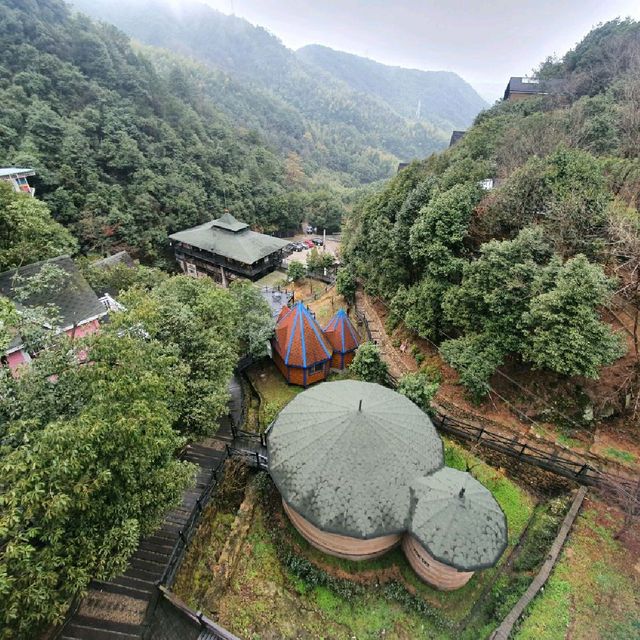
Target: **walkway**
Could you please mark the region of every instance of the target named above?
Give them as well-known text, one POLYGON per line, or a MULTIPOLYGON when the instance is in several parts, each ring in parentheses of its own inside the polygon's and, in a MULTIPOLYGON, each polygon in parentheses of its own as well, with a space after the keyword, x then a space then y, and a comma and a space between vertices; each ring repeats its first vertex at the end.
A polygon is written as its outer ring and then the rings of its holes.
POLYGON ((242 391, 238 380, 234 376, 229 386, 231 397, 229 404, 229 416, 223 417, 219 430, 214 437, 188 447, 183 458, 199 466, 195 486, 186 491, 179 506, 167 514, 163 526, 141 542, 125 573, 109 582, 95 581, 91 583, 87 594, 58 636, 59 640, 133 640, 142 638, 148 609, 158 593, 158 585, 170 560, 174 548, 199 499, 213 478, 214 471, 226 457, 226 446, 232 444, 231 419, 241 415, 242 391))

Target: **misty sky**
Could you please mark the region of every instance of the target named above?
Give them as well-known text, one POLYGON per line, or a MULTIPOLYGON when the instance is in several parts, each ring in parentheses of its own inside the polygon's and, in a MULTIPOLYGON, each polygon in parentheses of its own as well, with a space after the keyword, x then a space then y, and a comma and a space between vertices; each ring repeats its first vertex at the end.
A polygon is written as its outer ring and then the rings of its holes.
POLYGON ((387 64, 431 70, 449 70, 457 72, 473 85, 484 97, 492 101, 501 94, 510 75, 525 75, 549 54, 563 54, 596 24, 618 16, 640 18, 640 0, 327 0, 200 0, 225 13, 233 13, 266 28, 277 36, 290 48, 316 43, 372 58, 387 64))

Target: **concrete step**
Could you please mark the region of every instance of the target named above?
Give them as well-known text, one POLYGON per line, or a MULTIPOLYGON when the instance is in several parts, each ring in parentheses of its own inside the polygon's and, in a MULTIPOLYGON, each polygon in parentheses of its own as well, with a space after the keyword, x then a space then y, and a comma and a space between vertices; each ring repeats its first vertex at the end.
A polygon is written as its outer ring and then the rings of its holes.
POLYGON ((76 617, 65 629, 62 636, 62 640, 139 640, 142 636, 142 629, 128 625, 124 625, 118 629, 112 628, 103 628, 104 621, 84 618, 76 617))

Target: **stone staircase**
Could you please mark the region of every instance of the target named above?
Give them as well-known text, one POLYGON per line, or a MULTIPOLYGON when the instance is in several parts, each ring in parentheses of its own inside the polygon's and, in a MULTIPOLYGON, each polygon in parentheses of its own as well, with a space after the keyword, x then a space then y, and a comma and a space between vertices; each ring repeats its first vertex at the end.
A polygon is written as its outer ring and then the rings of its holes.
POLYGON ((130 560, 127 570, 120 576, 108 582, 96 581, 91 583, 87 594, 56 637, 59 640, 141 640, 145 631, 150 606, 156 599, 160 582, 169 564, 175 546, 199 499, 214 478, 214 471, 226 457, 226 446, 233 443, 231 425, 232 415, 238 414, 241 390, 235 378, 230 385, 231 399, 229 405, 230 415, 223 418, 218 431, 214 437, 188 447, 182 458, 198 465, 196 484, 184 494, 180 505, 167 514, 161 528, 143 540, 130 560))

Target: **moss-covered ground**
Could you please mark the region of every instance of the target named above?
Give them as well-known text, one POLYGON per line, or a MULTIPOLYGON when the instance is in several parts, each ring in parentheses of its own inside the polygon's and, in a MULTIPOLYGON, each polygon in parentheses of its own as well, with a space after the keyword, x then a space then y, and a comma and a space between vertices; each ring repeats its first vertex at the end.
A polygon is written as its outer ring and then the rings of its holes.
POLYGON ((587 500, 576 522, 559 560, 544 590, 533 602, 519 630, 515 635, 516 640, 634 640, 640 639, 640 560, 638 548, 638 532, 632 532, 619 541, 613 536, 621 525, 620 514, 601 502, 587 500))
MULTIPOLYGON (((498 470, 493 469, 454 443, 446 442, 447 463, 462 469, 469 468, 494 494, 506 513, 509 526, 509 546, 498 568, 478 573, 464 589, 448 593, 437 591, 418 580, 399 548, 374 561, 355 563, 322 554, 307 543, 290 524, 283 512, 276 492, 266 476, 261 481, 269 486, 263 493, 269 496, 257 505, 248 534, 241 547, 231 581, 224 591, 214 593, 207 583, 206 573, 215 565, 216 553, 207 547, 220 546, 219 533, 230 525, 228 515, 219 510, 214 517, 220 525, 202 529, 207 540, 199 540, 196 544, 203 561, 191 561, 189 572, 180 572, 180 595, 193 607, 204 611, 240 637, 248 639, 289 638, 396 638, 400 640, 414 638, 475 640, 486 635, 498 622, 490 616, 495 609, 494 579, 506 572, 507 558, 524 531, 535 509, 535 499, 498 470), (489 606, 475 606, 489 600, 489 606)), ((506 590, 512 582, 506 580, 506 590)))

